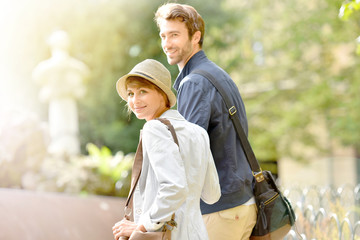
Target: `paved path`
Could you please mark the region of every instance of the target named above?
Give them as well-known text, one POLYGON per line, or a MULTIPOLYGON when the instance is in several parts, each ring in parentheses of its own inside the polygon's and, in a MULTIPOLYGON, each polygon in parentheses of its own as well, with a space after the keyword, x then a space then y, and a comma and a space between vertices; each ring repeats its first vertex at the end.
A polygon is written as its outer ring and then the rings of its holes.
POLYGON ((113 239, 112 231, 112 227, 114 223, 122 218, 125 199, 112 197, 95 196, 89 197, 78 197, 57 193, 40 193, 22 190, 6 189, 0 189, 0 240, 109 240, 113 239))

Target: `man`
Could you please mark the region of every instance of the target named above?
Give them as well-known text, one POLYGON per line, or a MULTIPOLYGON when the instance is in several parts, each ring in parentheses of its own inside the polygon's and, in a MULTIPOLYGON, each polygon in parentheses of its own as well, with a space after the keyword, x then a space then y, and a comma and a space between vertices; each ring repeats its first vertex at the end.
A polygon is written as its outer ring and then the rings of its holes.
POLYGON ((222 193, 220 200, 211 206, 201 202, 201 211, 211 240, 218 240, 222 239, 231 240, 248 239, 256 222, 256 207, 253 192, 254 179, 238 138, 227 109, 221 96, 214 87, 204 76, 190 73, 196 69, 201 69, 206 71, 216 78, 222 85, 235 105, 243 127, 247 134, 247 122, 245 108, 237 87, 228 74, 222 69, 207 58, 202 48, 205 25, 202 18, 192 6, 173 3, 169 3, 160 7, 155 14, 155 20, 160 31, 161 43, 169 64, 178 66, 180 72, 173 86, 178 91, 178 111, 189 121, 195 123, 206 129, 209 135, 211 148, 219 176, 222 193))

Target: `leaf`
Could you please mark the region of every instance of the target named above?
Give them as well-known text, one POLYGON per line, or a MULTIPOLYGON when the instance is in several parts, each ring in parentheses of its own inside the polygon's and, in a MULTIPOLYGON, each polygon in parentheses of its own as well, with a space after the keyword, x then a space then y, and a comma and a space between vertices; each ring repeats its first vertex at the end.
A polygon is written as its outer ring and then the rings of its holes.
POLYGON ((342 20, 347 21, 351 15, 352 15, 353 11, 352 3, 343 3, 341 7, 340 6, 339 14, 339 18, 342 20))
POLYGON ((90 156, 100 157, 101 156, 101 152, 99 148, 94 144, 92 143, 88 143, 87 145, 86 143, 86 148, 90 156))
POLYGON ((345 21, 347 21, 354 13, 354 12, 359 10, 360 8, 360 1, 356 0, 351 1, 353 2, 344 2, 340 8, 339 13, 339 18, 345 21))

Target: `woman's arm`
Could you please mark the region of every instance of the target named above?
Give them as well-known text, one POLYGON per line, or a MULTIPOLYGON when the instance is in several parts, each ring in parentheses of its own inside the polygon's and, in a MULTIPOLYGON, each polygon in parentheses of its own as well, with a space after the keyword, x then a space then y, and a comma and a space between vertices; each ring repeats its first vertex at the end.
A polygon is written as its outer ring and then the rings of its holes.
POLYGON ((146 152, 149 159, 149 163, 154 172, 156 180, 158 184, 158 191, 154 197, 154 199, 148 199, 148 201, 153 201, 150 208, 146 210, 139 220, 139 224, 143 224, 148 231, 153 231, 159 229, 165 222, 170 220, 172 215, 182 204, 186 200, 188 193, 188 189, 183 159, 181 157, 178 145, 174 141, 170 132, 164 124, 156 120, 151 120, 145 124, 142 132, 143 146, 143 150, 146 152))
POLYGON ((221 196, 221 190, 219 182, 219 178, 211 151, 210 152, 209 139, 207 134, 204 130, 206 146, 207 149, 206 154, 207 165, 205 179, 203 189, 202 191, 201 198, 205 203, 209 204, 213 204, 219 200, 221 196))

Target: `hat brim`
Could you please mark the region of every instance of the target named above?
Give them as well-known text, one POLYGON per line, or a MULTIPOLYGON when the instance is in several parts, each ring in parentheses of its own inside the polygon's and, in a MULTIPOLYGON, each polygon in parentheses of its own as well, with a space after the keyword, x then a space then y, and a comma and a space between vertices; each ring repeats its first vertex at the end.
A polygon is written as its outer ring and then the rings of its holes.
POLYGON ((159 87, 167 96, 169 100, 170 106, 171 107, 175 106, 176 102, 176 97, 174 93, 164 84, 148 75, 143 74, 140 72, 136 73, 130 73, 125 75, 118 79, 116 86, 117 91, 120 97, 127 102, 128 95, 127 92, 125 84, 127 78, 133 76, 137 76, 145 79, 151 82, 155 85, 159 87))

